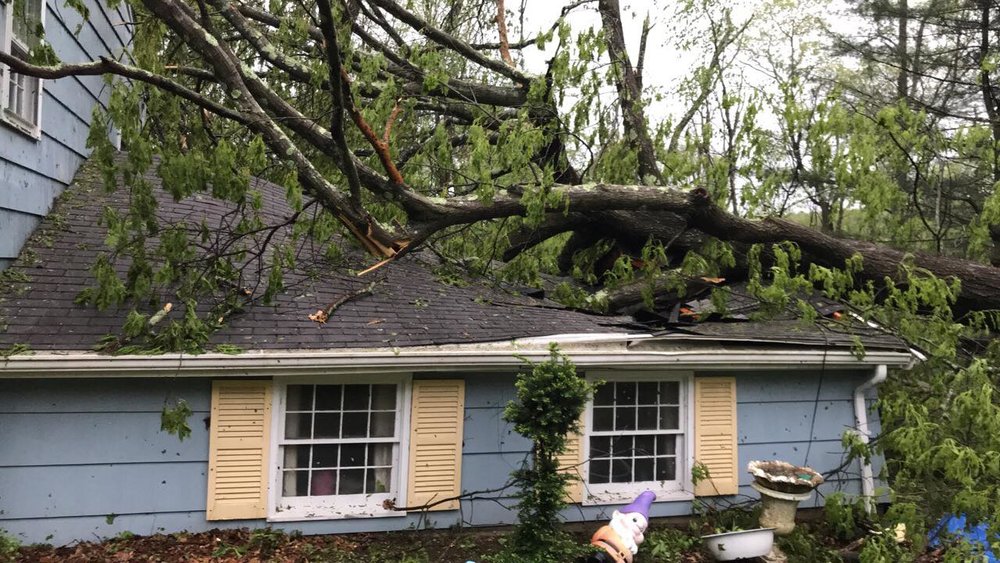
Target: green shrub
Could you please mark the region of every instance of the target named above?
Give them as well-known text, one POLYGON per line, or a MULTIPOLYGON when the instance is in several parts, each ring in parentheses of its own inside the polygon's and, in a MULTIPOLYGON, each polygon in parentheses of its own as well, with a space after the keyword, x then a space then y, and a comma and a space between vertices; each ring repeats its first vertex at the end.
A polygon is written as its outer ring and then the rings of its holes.
POLYGON ((594 387, 577 374, 574 364, 559 352, 555 344, 550 346, 550 359, 537 364, 531 364, 531 371, 520 373, 515 382, 517 398, 506 406, 503 419, 514 424, 515 431, 533 441, 530 463, 514 472, 513 476, 519 485, 518 523, 509 541, 494 561, 515 561, 527 563, 564 563, 581 553, 585 549, 560 527, 559 512, 566 506, 565 488, 572 477, 560 470, 558 456, 566 451, 568 435, 579 431, 579 419, 594 387))
POLYGON ((7 534, 2 530, 0 530, 0 563, 6 563, 15 561, 19 551, 20 543, 18 540, 7 534))
POLYGON ((821 542, 817 533, 807 527, 799 525, 789 535, 776 538, 777 545, 785 554, 790 562, 829 563, 839 563, 843 561, 836 551, 821 542))
POLYGON ((701 538, 688 531, 672 528, 662 528, 653 531, 648 534, 640 549, 644 561, 671 563, 681 560, 681 555, 698 549, 701 544, 701 538))
POLYGON ((864 500, 860 497, 850 502, 842 492, 835 492, 826 497, 824 508, 825 521, 830 535, 841 540, 851 540, 858 537, 862 532, 861 525, 871 520, 865 512, 864 500))

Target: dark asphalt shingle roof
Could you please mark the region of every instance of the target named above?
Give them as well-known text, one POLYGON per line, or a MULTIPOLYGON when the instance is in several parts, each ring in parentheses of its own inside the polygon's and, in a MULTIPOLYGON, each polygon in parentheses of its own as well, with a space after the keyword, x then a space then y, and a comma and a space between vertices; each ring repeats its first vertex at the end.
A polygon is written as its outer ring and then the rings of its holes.
POLYGON ((855 335, 866 349, 906 350, 904 343, 897 338, 878 329, 854 325, 846 327, 839 323, 826 321, 807 324, 800 320, 758 320, 750 322, 705 322, 682 326, 671 327, 654 335, 664 339, 696 341, 727 342, 735 343, 804 346, 818 348, 852 348, 855 344, 855 335))
POLYGON ((677 303, 678 319, 685 322, 670 323, 665 329, 654 334, 662 339, 776 345, 788 345, 821 348, 854 348, 858 342, 866 348, 906 351, 907 347, 904 342, 895 336, 850 314, 849 309, 842 304, 817 294, 800 294, 795 297, 803 300, 817 312, 817 320, 808 322, 801 319, 795 306, 790 305, 783 310, 759 317, 763 308, 761 301, 752 294, 746 283, 731 283, 719 289, 724 293, 725 311, 719 314, 706 291, 677 303))
MULTIPOLYGON (((474 281, 463 288, 439 282, 428 264, 432 257, 408 256, 362 279, 342 269, 324 268, 318 279, 296 274, 286 276, 286 291, 278 294, 271 305, 254 304, 234 316, 211 339, 211 344, 231 344, 246 349, 330 349, 395 347, 496 341, 553 334, 627 332, 628 317, 601 317, 566 309, 554 303, 511 294, 474 281), (313 322, 308 316, 367 285, 379 279, 372 294, 355 298, 338 307, 324 325, 313 322)), ((97 224, 106 206, 124 210, 128 203, 125 189, 107 195, 93 163, 87 164, 23 250, 20 258, 4 276, 5 291, 0 297, 0 350, 20 344, 35 350, 90 351, 104 335, 119 333, 127 309, 100 310, 73 303, 82 289, 95 284, 90 269, 97 255, 105 249, 106 229, 97 224)), ((176 201, 160 188, 160 179, 153 173, 145 177, 154 187, 159 204, 157 215, 168 222, 183 220, 195 226, 205 217, 210 225, 217 224, 232 206, 206 196, 176 201)), ((291 214, 281 187, 261 181, 254 182, 265 198, 264 213, 271 222, 278 223, 291 214)), ((317 256, 300 256, 299 264, 316 264, 317 256)))
MULTIPOLYGON (((551 301, 517 294, 472 280, 465 286, 446 285, 433 273, 434 257, 415 252, 361 279, 346 268, 334 268, 323 262, 320 251, 303 242, 297 262, 298 270, 285 274, 286 290, 278 294, 270 305, 255 303, 234 315, 211 337, 210 346, 227 343, 248 350, 379 348, 488 342, 573 333, 651 333, 670 340, 817 347, 853 347, 857 335, 866 348, 905 350, 903 342, 860 323, 807 324, 786 315, 766 320, 753 319, 760 303, 738 284, 731 284, 726 316, 711 315, 711 302, 705 292, 675 300, 672 306, 644 315, 653 318, 649 327, 636 322, 634 317, 593 315, 567 309, 551 301), (373 292, 340 305, 324 325, 307 317, 368 285, 377 279, 373 292), (696 323, 678 311, 703 313, 696 323), (321 274, 308 276, 303 271, 312 267, 321 274)), ((81 290, 94 284, 91 267, 99 254, 105 251, 106 228, 97 224, 106 207, 127 210, 128 193, 123 189, 107 194, 95 163, 87 163, 27 244, 16 263, 0 276, 0 351, 22 344, 33 350, 64 351, 91 351, 105 335, 119 334, 128 308, 104 310, 74 303, 81 290)), ((209 227, 232 222, 232 205, 203 195, 176 201, 160 187, 161 181, 152 171, 145 176, 157 195, 160 224, 185 222, 195 228, 204 220, 209 227)), ((268 224, 280 224, 292 214, 283 188, 257 179, 252 186, 261 192, 264 203, 262 214, 268 224)), ((822 317, 839 308, 837 303, 815 298, 813 303, 822 317)), ((360 269, 373 260, 349 252, 353 268, 360 269)), ((243 284, 254 288, 254 279, 244 280, 243 284)))

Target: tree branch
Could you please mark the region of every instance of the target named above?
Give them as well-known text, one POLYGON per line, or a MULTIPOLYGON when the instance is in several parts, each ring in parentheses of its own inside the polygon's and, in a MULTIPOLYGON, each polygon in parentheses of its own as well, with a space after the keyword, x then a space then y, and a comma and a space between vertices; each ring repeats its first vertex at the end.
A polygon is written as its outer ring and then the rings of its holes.
MULTIPOLYGON (((344 86, 344 93, 348 110, 355 124, 372 146, 391 181, 396 184, 401 185, 405 184, 403 177, 392 160, 387 140, 380 139, 365 119, 360 110, 353 101, 350 88, 351 81, 346 69, 341 68, 341 76, 344 86)), ((387 138, 390 132, 393 115, 386 124, 385 137, 387 138)))
POLYGON ((438 44, 454 51, 470 61, 484 68, 497 73, 525 86, 530 83, 532 78, 500 61, 489 58, 460 39, 432 25, 422 18, 404 8, 392 0, 371 0, 372 3, 379 6, 398 19, 438 44))
POLYGON ((498 28, 499 42, 499 49, 502 60, 508 65, 514 67, 514 62, 511 56, 506 21, 506 17, 504 5, 504 0, 496 0, 497 8, 497 14, 495 19, 498 28))
POLYGON ((641 82, 633 68, 625 46, 620 9, 618 0, 600 0, 599 5, 609 56, 615 71, 615 83, 618 94, 626 136, 636 140, 638 156, 638 178, 641 183, 646 183, 649 177, 659 184, 664 186, 665 180, 660 170, 652 140, 649 135, 649 126, 642 107, 642 91, 641 82))
MULTIPOLYGON (((346 198, 340 191, 324 178, 305 155, 267 114, 250 88, 251 85, 259 96, 274 94, 248 67, 240 62, 226 44, 199 24, 190 7, 175 0, 143 0, 145 7, 169 27, 209 65, 214 69, 221 83, 228 89, 229 97, 251 117, 247 124, 251 131, 259 134, 272 151, 293 163, 304 187, 340 220, 369 251, 376 255, 391 256, 397 244, 394 236, 373 221, 366 211, 346 198)), ((353 155, 346 153, 345 158, 352 159, 353 155)))
POLYGON ((0 51, 0 63, 9 66, 14 72, 43 79, 57 79, 70 76, 96 76, 111 74, 135 80, 155 86, 191 102, 215 114, 245 125, 249 123, 250 116, 219 103, 169 78, 133 66, 127 65, 106 57, 101 57, 96 61, 85 63, 66 63, 49 66, 34 65, 5 52, 0 51))
POLYGON ((317 0, 317 7, 319 12, 320 28, 324 38, 323 44, 326 54, 328 73, 333 109, 331 113, 331 130, 334 140, 342 155, 340 167, 348 181, 352 199, 356 205, 361 205, 361 184, 357 169, 354 163, 354 158, 347 143, 343 122, 344 111, 348 108, 346 100, 351 95, 349 86, 346 80, 342 81, 342 75, 346 75, 341 58, 335 25, 333 19, 332 6, 328 0, 317 0))

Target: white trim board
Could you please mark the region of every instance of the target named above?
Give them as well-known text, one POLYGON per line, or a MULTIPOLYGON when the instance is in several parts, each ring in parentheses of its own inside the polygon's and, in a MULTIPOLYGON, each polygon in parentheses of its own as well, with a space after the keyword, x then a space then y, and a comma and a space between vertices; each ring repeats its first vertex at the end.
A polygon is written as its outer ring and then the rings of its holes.
MULTIPOLYGON (((423 371, 499 370, 523 367, 523 359, 542 362, 549 357, 548 349, 479 349, 471 346, 467 349, 400 348, 385 350, 370 350, 251 352, 234 355, 211 353, 198 355, 168 354, 153 356, 104 356, 91 353, 58 354, 44 353, 10 356, 0 363, 0 378, 163 377, 242 377, 284 375, 323 375, 361 373, 397 373, 401 371, 423 371)), ((767 369, 799 369, 822 366, 828 369, 858 369, 875 365, 903 368, 910 367, 914 360, 913 355, 902 352, 871 350, 861 360, 848 350, 796 349, 715 349, 703 348, 656 352, 627 350, 622 347, 601 351, 595 347, 588 350, 567 348, 563 351, 580 367, 624 367, 658 369, 690 369, 723 368, 736 371, 767 369)))

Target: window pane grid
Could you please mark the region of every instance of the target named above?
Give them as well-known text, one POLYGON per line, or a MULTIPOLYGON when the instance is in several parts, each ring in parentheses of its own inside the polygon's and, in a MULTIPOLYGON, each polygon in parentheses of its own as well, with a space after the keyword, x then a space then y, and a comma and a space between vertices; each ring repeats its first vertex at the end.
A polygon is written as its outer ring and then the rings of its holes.
MULTIPOLYGON (((3 107, 18 119, 34 126, 37 121, 37 113, 36 109, 39 83, 39 79, 8 70, 7 75, 8 95, 3 107)), ((11 54, 19 59, 28 60, 28 52, 12 41, 11 48, 11 54)))
POLYGON ((678 382, 654 382, 615 381, 603 384, 594 395, 591 430, 595 432, 664 431, 680 431, 680 395, 678 382))
POLYGON ((588 484, 627 484, 631 483, 673 481, 678 480, 678 459, 684 432, 682 428, 680 381, 611 381, 603 385, 595 392, 589 429, 589 459, 588 484))
POLYGON ((285 397, 284 428, 281 441, 283 460, 282 497, 294 497, 373 494, 389 492, 399 441, 397 434, 397 385, 392 384, 287 385, 285 397))
POLYGON ((19 3, 15 3, 12 20, 12 40, 23 45, 25 50, 38 44, 38 39, 35 27, 41 22, 41 13, 42 5, 41 0, 23 0, 19 3))
POLYGON ((373 384, 369 385, 289 385, 286 396, 285 427, 282 444, 304 440, 312 441, 323 440, 369 440, 381 438, 396 439, 396 386, 389 384, 373 384))
POLYGON ((285 464, 282 496, 320 496, 379 493, 388 491, 390 483, 394 444, 371 444, 335 445, 316 445, 286 446, 285 451, 285 464), (308 460, 308 465, 304 467, 299 466, 302 460, 308 460))

